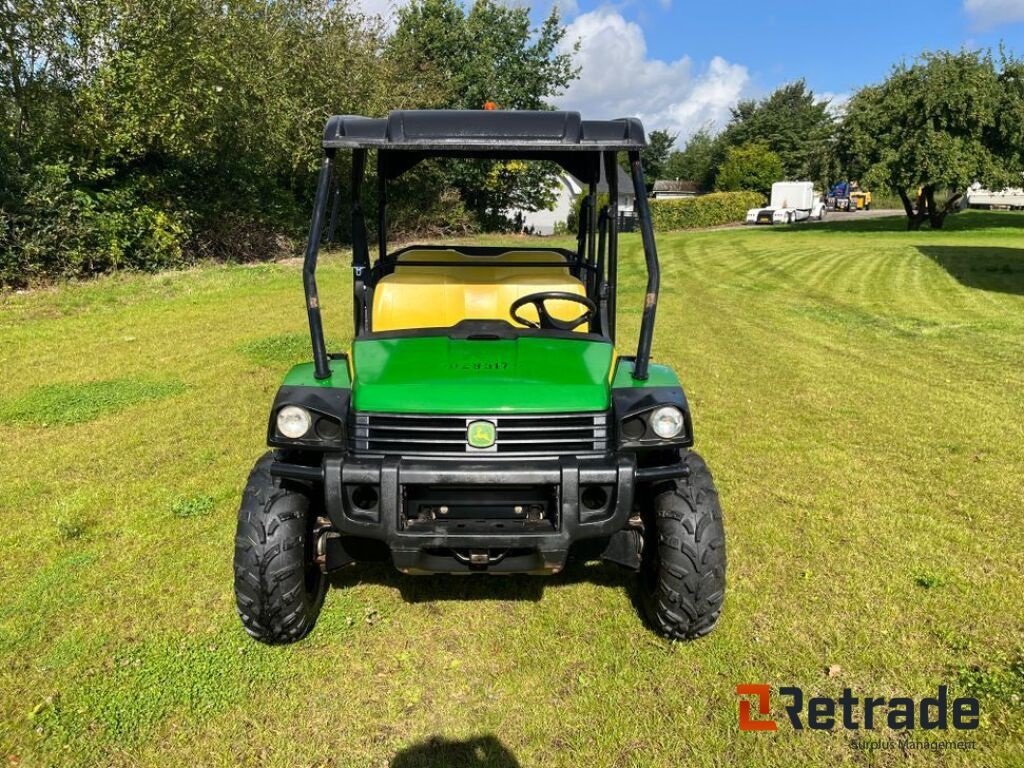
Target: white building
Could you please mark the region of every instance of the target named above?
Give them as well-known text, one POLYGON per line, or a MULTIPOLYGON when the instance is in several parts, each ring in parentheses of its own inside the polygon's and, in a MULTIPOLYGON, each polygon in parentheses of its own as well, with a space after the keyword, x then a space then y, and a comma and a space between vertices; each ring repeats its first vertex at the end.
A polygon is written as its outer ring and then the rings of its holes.
MULTIPOLYGON (((510 211, 510 216, 521 215, 524 229, 538 235, 548 236, 554 234, 556 225, 565 224, 578 196, 586 193, 586 185, 568 173, 559 176, 554 207, 549 210, 531 212, 519 210, 510 211)), ((630 175, 618 166, 618 206, 620 214, 632 215, 635 203, 635 195, 630 175)), ((598 194, 607 193, 608 187, 604 174, 604 169, 602 164, 602 175, 598 187, 598 194)))

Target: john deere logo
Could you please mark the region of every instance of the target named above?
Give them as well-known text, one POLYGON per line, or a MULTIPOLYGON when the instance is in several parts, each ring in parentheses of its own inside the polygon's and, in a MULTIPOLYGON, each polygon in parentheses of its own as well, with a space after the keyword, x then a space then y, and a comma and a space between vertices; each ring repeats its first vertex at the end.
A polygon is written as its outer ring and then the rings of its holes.
POLYGON ((469 424, 467 430, 467 441, 470 446, 480 449, 488 448, 494 445, 496 437, 495 425, 491 422, 487 421, 474 421, 469 424))

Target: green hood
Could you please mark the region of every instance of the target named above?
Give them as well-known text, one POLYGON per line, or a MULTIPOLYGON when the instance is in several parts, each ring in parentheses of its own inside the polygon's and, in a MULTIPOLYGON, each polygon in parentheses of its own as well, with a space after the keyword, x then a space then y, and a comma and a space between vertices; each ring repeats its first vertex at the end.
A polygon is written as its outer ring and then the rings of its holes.
POLYGON ((358 411, 383 412, 484 414, 511 412, 527 413, 606 410, 609 406, 609 376, 614 354, 612 345, 602 340, 524 336, 514 339, 484 340, 454 339, 444 335, 358 340, 353 343, 354 405, 358 411))

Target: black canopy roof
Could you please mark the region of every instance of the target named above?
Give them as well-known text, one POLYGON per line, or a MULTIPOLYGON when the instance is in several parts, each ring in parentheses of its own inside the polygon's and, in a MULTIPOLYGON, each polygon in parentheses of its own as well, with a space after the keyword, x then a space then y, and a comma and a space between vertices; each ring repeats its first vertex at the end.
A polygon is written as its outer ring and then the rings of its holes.
POLYGON ((643 127, 637 118, 591 121, 582 120, 578 112, 563 111, 441 110, 392 111, 386 118, 370 118, 358 116, 334 116, 327 121, 323 141, 324 148, 403 150, 475 154, 485 150, 522 153, 535 153, 578 151, 618 151, 639 150, 647 145, 643 127))

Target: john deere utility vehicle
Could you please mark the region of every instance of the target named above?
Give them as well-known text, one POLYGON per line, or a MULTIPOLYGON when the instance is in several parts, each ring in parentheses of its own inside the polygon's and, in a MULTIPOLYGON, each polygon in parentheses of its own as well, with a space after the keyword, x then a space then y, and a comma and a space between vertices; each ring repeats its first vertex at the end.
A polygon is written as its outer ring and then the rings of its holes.
POLYGON ((364 561, 388 559, 405 574, 557 574, 570 559, 603 559, 640 572, 639 592, 653 628, 670 638, 691 639, 708 633, 718 620, 724 598, 726 558, 722 515, 710 472, 696 452, 690 409, 675 372, 650 361, 659 289, 659 266, 646 196, 635 197, 647 277, 636 354, 625 354, 616 333, 618 256, 617 161, 626 152, 635 189, 645 189, 638 153, 647 143, 639 120, 584 121, 574 112, 480 111, 399 111, 380 119, 344 116, 329 119, 303 272, 313 362, 297 365, 286 376, 269 412, 268 453, 257 462, 248 480, 239 514, 234 561, 236 604, 244 627, 255 639, 271 643, 295 641, 311 631, 325 598, 326 573, 364 561), (575 249, 543 247, 414 246, 388 251, 386 235, 388 187, 426 158, 550 161, 588 185, 575 249), (348 352, 329 352, 325 346, 316 273, 319 247, 339 208, 332 176, 340 151, 351 151, 351 212, 354 337, 348 352), (371 257, 362 199, 364 177, 370 152, 376 153, 376 253, 371 257), (609 187, 607 206, 595 206, 602 165, 609 187))

